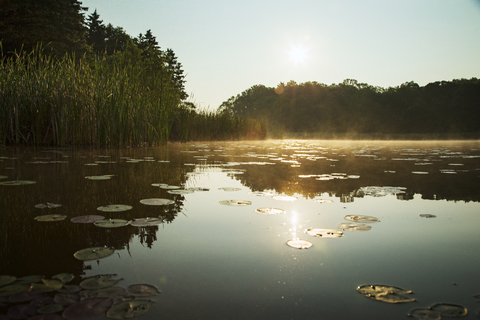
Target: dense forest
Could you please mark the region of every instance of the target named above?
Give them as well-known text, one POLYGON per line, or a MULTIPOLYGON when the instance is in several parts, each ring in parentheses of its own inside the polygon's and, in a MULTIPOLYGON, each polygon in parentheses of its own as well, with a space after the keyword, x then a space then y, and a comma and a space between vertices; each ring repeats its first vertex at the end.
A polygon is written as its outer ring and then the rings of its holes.
POLYGON ((286 84, 281 83, 275 88, 257 85, 226 101, 220 107, 221 111, 229 114, 247 116, 268 121, 269 133, 280 137, 285 133, 314 133, 321 137, 384 137, 474 138, 480 137, 480 79, 473 78, 430 83, 423 87, 414 82, 408 82, 396 87, 383 88, 376 87, 350 79, 345 80, 339 84, 327 85, 315 82, 297 83, 291 81, 286 84))
POLYGON ((171 141, 230 139, 260 139, 265 137, 266 129, 264 123, 242 116, 198 110, 185 91, 185 72, 173 49, 163 50, 150 29, 133 38, 121 27, 104 24, 96 10, 86 17, 87 9, 77 0, 0 0, 0 144, 55 145, 92 145, 111 146, 156 144, 171 141))

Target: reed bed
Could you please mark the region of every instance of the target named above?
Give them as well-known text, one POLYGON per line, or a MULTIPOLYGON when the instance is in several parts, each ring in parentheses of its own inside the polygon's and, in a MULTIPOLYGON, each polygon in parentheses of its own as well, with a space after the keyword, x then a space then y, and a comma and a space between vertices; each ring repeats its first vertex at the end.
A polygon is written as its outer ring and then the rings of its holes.
POLYGON ((23 52, 14 57, 0 59, 0 144, 66 145, 89 145, 112 146, 166 143, 172 123, 172 116, 180 102, 180 97, 171 80, 171 75, 163 70, 161 61, 142 60, 137 48, 132 46, 124 52, 117 53, 112 56, 96 56, 88 62, 86 57, 79 59, 67 56, 60 61, 43 54, 41 47, 30 53, 23 52))

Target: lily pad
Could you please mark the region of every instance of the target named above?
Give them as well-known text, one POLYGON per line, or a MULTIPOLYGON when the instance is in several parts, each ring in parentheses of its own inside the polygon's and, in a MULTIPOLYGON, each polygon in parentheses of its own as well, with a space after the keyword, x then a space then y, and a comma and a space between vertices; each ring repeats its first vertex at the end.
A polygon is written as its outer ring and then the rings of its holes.
POLYGON ((163 219, 161 218, 148 217, 146 218, 132 219, 134 220, 130 221, 130 225, 137 227, 144 227, 157 225, 163 223, 163 219))
POLYGON ((63 284, 70 282, 74 277, 74 275, 70 273, 61 273, 56 275, 55 275, 51 278, 60 280, 63 284))
POLYGON ((348 215, 344 217, 347 220, 356 222, 369 223, 377 222, 381 221, 377 218, 372 216, 362 215, 348 215))
POLYGON ((16 277, 7 275, 0 275, 0 287, 7 285, 16 281, 16 277))
POLYGON ((223 200, 218 202, 221 204, 231 206, 242 206, 251 205, 252 203, 251 201, 241 200, 223 200))
POLYGON ((437 215, 429 214, 421 214, 418 216, 426 218, 435 218, 436 216, 437 215))
POLYGON ((144 314, 149 311, 154 301, 148 300, 134 300, 132 301, 127 301, 117 304, 110 308, 106 314, 108 318, 117 319, 124 319, 135 318, 139 316, 144 314))
POLYGON ((148 284, 134 284, 136 285, 131 285, 126 288, 126 292, 131 295, 137 297, 141 297, 154 296, 160 293, 160 291, 155 286, 148 284))
POLYGON ((84 178, 91 180, 110 180, 112 176, 108 175, 101 175, 99 176, 87 176, 84 178))
POLYGON ((168 184, 160 183, 153 183, 150 185, 157 187, 168 187, 168 184))
POLYGON ((26 290, 28 291, 23 291, 9 296, 8 298, 8 302, 11 303, 18 303, 30 301, 38 298, 43 294, 40 292, 32 291, 26 290))
POLYGON ((260 214, 271 215, 283 214, 285 211, 284 209, 276 208, 259 208, 255 210, 255 211, 260 214))
POLYGON ((84 320, 98 316, 103 314, 111 308, 113 304, 113 299, 95 298, 81 301, 71 305, 64 310, 62 314, 63 318, 70 320, 84 320))
POLYGON ((52 279, 42 279, 42 283, 33 283, 30 288, 32 290, 39 292, 49 292, 57 290, 62 288, 63 287, 63 283, 61 281, 52 279))
POLYGON ((57 293, 54 297, 54 301, 59 304, 66 305, 70 305, 76 302, 80 301, 81 296, 77 293, 57 293))
POLYGON ((46 277, 43 275, 29 275, 17 279, 17 283, 32 283, 41 281, 46 277))
POLYGON ((393 286, 383 285, 363 285, 358 287, 357 286, 357 291, 367 297, 374 300, 390 303, 403 303, 417 301, 413 298, 409 298, 402 295, 403 294, 409 294, 414 293, 410 290, 405 290, 401 288, 393 286))
POLYGON ((232 187, 222 187, 217 189, 227 191, 230 191, 228 192, 235 191, 240 191, 241 189, 242 188, 232 187))
POLYGON ((371 230, 371 226, 369 225, 357 223, 342 223, 336 226, 338 227, 338 228, 346 231, 359 232, 363 232, 371 230))
POLYGON ((287 245, 294 248, 301 249, 306 249, 310 248, 313 244, 309 241, 300 239, 292 239, 287 241, 287 245))
POLYGON ((308 235, 325 238, 338 238, 344 236, 343 232, 339 230, 322 228, 315 228, 311 229, 307 229, 306 232, 308 235))
POLYGON ((157 198, 153 198, 149 199, 143 199, 139 202, 145 205, 153 205, 157 206, 164 205, 170 205, 175 203, 175 201, 169 199, 157 198))
POLYGON ((128 221, 123 219, 106 219, 102 220, 99 220, 94 222, 94 225, 99 227, 106 228, 114 228, 121 227, 127 225, 128 225, 128 221))
POLYGON ((110 279, 117 275, 113 274, 108 274, 110 275, 99 275, 88 278, 80 282, 80 286, 84 289, 98 289, 110 287, 115 285, 123 279, 110 279))
POLYGON ((25 185, 36 184, 36 181, 24 180, 16 180, 12 181, 8 181, 0 182, 0 185, 8 186, 12 186, 25 185))
POLYGON ((30 284, 24 283, 14 283, 1 287, 0 288, 0 296, 8 296, 25 291, 29 289, 30 288, 30 284))
POLYGON ((276 200, 285 201, 294 201, 298 199, 297 197, 291 196, 280 195, 276 195, 276 196, 271 197, 276 200))
POLYGON ((85 260, 94 260, 106 257, 111 255, 114 253, 115 249, 112 247, 102 246, 104 247, 93 247, 80 250, 75 253, 74 256, 76 259, 84 261, 85 260))
POLYGON ((180 189, 180 186, 170 185, 166 185, 162 186, 158 186, 162 189, 171 190, 177 189, 180 189))
POLYGON ((66 215, 52 214, 48 214, 50 215, 43 215, 35 217, 34 219, 38 221, 46 222, 57 221, 61 221, 66 219, 66 215))
POLYGON ((185 190, 200 191, 210 191, 210 189, 209 188, 197 187, 192 187, 185 190))
POLYGON ((128 205, 118 204, 114 204, 110 205, 107 205, 98 207, 97 210, 105 212, 121 212, 130 210, 134 207, 128 205))
POLYGON ((168 190, 167 193, 174 194, 190 194, 195 192, 192 190, 181 189, 177 189, 175 190, 168 190))
POLYGON ((76 285, 65 285, 61 288, 63 289, 56 290, 60 293, 75 293, 80 291, 83 289, 80 286, 76 285))
POLYGON ((84 290, 79 293, 80 296, 87 298, 113 298, 123 296, 125 293, 125 288, 117 286, 111 286, 109 287, 92 290, 84 290))
POLYGON ((462 317, 466 315, 467 315, 467 309, 464 307, 460 305, 453 304, 447 303, 438 303, 440 304, 436 304, 433 306, 429 308, 439 313, 443 317, 462 317))
POLYGON ((35 205, 35 208, 43 209, 45 208, 49 208, 49 209, 53 208, 57 208, 63 206, 60 204, 50 203, 46 202, 48 203, 43 203, 35 205))
POLYGON ((422 320, 438 320, 442 319, 440 313, 430 309, 425 308, 423 309, 416 309, 411 311, 408 315, 410 317, 416 318, 422 320))
POLYGON ((105 217, 100 215, 86 215, 84 216, 78 216, 70 219, 71 222, 76 223, 92 223, 96 221, 103 220, 105 219, 105 217))

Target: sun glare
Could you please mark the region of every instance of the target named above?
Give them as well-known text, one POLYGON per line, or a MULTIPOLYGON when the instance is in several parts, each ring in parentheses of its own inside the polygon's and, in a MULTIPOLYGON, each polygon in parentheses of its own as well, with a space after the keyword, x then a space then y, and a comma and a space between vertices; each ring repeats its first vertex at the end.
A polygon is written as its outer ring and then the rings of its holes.
POLYGON ((301 46, 295 46, 291 48, 289 52, 289 56, 291 61, 297 64, 299 63, 303 63, 306 60, 307 56, 307 52, 305 48, 301 46))

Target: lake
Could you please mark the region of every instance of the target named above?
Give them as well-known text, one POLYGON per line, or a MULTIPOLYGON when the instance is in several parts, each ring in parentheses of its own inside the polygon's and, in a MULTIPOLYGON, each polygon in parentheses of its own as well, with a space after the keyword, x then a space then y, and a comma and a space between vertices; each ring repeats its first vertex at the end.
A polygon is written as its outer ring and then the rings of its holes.
MULTIPOLYGON (((465 319, 476 318, 480 308, 480 141, 356 141, 270 140, 241 142, 200 142, 148 148, 91 149, 49 148, 2 148, 0 155, 0 317, 49 312, 71 319, 83 318, 106 319, 112 303, 120 303, 133 295, 140 305, 131 307, 143 319, 404 319, 412 310, 434 306, 445 315, 456 307, 468 309, 465 319), (114 299, 94 289, 114 286, 119 290, 114 299), (81 305, 87 298, 96 299, 101 306, 81 305), (80 316, 74 305, 92 311, 90 315, 80 316), (366 294, 356 288, 365 285, 377 292, 366 294), (385 293, 380 285, 392 286, 407 290, 390 289, 385 293), (67 295, 58 295, 63 289, 72 301, 60 302, 67 295), (51 303, 60 308, 45 311, 51 303), (88 219, 100 215, 95 223, 88 219)), ((125 311, 124 315, 108 314, 115 319, 133 315, 125 311)))

